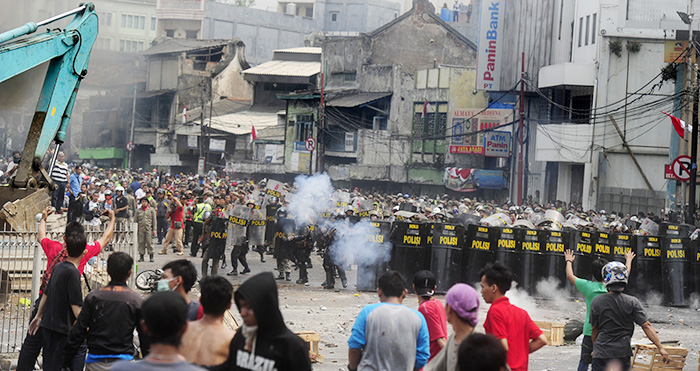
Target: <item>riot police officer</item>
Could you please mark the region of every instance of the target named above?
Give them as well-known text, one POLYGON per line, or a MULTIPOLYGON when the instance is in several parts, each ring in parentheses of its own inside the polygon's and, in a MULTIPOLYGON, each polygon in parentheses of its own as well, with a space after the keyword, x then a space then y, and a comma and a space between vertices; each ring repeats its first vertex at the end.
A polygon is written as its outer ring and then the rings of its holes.
POLYGON ((339 259, 339 254, 334 244, 336 232, 336 229, 332 228, 324 233, 322 231, 322 235, 319 239, 319 248, 323 250, 323 266, 326 277, 325 281, 322 285, 322 287, 329 290, 335 288, 335 273, 337 272, 341 280, 343 287, 347 288, 347 278, 344 269, 337 264, 336 265, 335 259, 339 259))
POLYGON ((202 263, 202 276, 206 277, 208 274, 209 260, 212 259, 211 271, 211 275, 218 275, 219 260, 222 255, 225 247, 226 235, 226 220, 222 218, 214 217, 212 211, 204 211, 201 216, 203 220, 202 231, 198 242, 202 246, 204 253, 202 263))
POLYGON ((289 263, 289 259, 291 254, 291 244, 287 237, 287 234, 292 232, 296 229, 294 220, 287 218, 287 213, 284 208, 280 208, 277 212, 276 230, 274 244, 274 256, 277 261, 277 267, 279 274, 276 280, 282 280, 291 281, 291 272, 289 263))
POLYGON ((276 215, 277 211, 280 207, 277 197, 272 196, 269 200, 269 204, 266 207, 266 214, 265 237, 265 246, 268 250, 268 254, 273 255, 275 234, 277 229, 276 226, 276 215))
POLYGON ((204 212, 209 211, 211 212, 212 209, 210 204, 204 202, 204 197, 200 195, 197 198, 197 202, 195 206, 193 221, 193 235, 191 247, 191 251, 190 256, 195 257, 199 249, 198 241, 202 233, 203 221, 204 223, 202 216, 204 212))
POLYGON ((293 238, 291 239, 294 256, 299 272, 299 279, 295 282, 298 284, 304 284, 308 282, 308 275, 307 268, 310 264, 310 257, 312 245, 309 226, 303 226, 298 228, 293 238))

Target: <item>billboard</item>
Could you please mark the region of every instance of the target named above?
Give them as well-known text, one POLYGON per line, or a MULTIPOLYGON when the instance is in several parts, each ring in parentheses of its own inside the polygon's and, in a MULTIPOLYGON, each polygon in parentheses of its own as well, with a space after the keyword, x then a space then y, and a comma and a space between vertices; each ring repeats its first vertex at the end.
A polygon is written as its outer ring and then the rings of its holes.
POLYGON ((477 50, 477 70, 476 89, 491 91, 500 90, 500 81, 501 61, 503 58, 503 42, 502 44, 504 25, 504 2, 500 0, 496 1, 483 0, 481 6, 481 16, 479 40, 477 50))
POLYGON ((495 109, 469 108, 454 109, 451 113, 451 123, 448 127, 450 128, 452 136, 450 142, 449 152, 453 154, 485 154, 484 149, 484 135, 494 132, 484 132, 487 130, 496 128, 505 124, 510 123, 513 119, 513 111, 510 109, 495 109))

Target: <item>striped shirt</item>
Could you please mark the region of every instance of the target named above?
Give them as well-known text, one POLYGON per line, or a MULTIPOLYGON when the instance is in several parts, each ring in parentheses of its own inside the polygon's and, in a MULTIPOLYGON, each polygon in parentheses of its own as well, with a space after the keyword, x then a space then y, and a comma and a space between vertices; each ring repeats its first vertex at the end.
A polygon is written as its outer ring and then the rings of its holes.
POLYGON ((67 164, 64 162, 59 162, 57 161, 52 171, 51 176, 52 180, 56 182, 67 182, 68 178, 69 169, 67 164))

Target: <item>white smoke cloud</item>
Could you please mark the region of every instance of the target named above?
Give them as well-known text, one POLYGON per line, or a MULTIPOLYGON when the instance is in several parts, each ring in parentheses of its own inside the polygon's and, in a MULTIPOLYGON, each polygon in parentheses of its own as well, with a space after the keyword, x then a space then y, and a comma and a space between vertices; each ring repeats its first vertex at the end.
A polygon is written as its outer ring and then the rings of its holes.
POLYGON ((566 293, 565 288, 560 285, 561 281, 554 277, 548 277, 539 281, 536 286, 536 290, 538 295, 545 299, 556 302, 568 301, 569 295, 566 293))
POLYGON ((329 211, 333 205, 332 200, 333 188, 331 184, 330 177, 325 173, 310 176, 300 175, 295 178, 295 192, 288 196, 289 203, 286 206, 289 217, 294 220, 297 226, 315 224, 319 221, 319 214, 329 211))
POLYGON ((309 176, 301 175, 295 178, 295 191, 288 196, 289 202, 286 207, 289 217, 294 220, 297 227, 304 225, 316 225, 324 231, 336 230, 334 242, 330 248, 332 252, 332 258, 337 265, 344 266, 348 264, 369 265, 378 262, 385 263, 389 261, 391 253, 391 244, 388 240, 388 236, 381 242, 367 237, 379 235, 378 228, 372 225, 370 220, 364 219, 356 223, 352 223, 346 219, 334 220, 319 217, 324 213, 330 212, 335 208, 334 191, 330 178, 326 173, 309 176))

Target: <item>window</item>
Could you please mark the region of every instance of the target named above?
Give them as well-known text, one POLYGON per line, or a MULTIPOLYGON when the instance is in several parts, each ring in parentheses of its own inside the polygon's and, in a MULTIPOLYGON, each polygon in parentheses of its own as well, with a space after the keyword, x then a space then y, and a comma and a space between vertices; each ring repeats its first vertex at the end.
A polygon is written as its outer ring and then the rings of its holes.
POLYGON ((582 36, 583 22, 583 18, 582 16, 579 20, 579 25, 578 42, 578 47, 581 47, 582 45, 582 36))
POLYGON ((429 102, 426 107, 425 102, 415 102, 414 107, 413 132, 414 139, 412 148, 414 152, 433 153, 443 153, 445 149, 444 137, 447 129, 447 120, 448 104, 445 102, 429 102), (422 114, 425 108, 426 114, 422 114))
POLYGON ((125 40, 120 40, 119 45, 119 51, 120 51, 124 52, 125 50, 125 40))
POLYGON ((127 28, 134 28, 134 16, 132 15, 127 15, 127 28))
POLYGON ((303 142, 313 134, 313 123, 314 117, 310 113, 305 115, 297 115, 296 128, 296 141, 303 142))
POLYGON ((352 72, 354 73, 344 73, 344 82, 352 82, 356 81, 356 73, 352 72))
POLYGON ((139 19, 139 29, 144 30, 145 28, 145 21, 146 17, 144 16, 140 16, 139 19))
POLYGON ((156 19, 155 17, 151 17, 151 31, 155 31, 156 29, 156 19))
POLYGON ((338 17, 339 13, 337 12, 331 12, 330 14, 331 18, 331 22, 336 22, 338 21, 338 17))
POLYGON ((111 39, 107 38, 105 39, 104 40, 104 49, 107 50, 111 50, 111 39))
POLYGON ((126 28, 127 22, 127 16, 124 14, 122 14, 121 19, 121 28, 126 28))
POLYGON ((590 22, 590 15, 589 15, 587 16, 586 17, 586 26, 585 41, 585 45, 588 45, 589 43, 590 22))
POLYGON ((140 41, 142 42, 138 42, 138 52, 142 52, 144 49, 144 44, 145 46, 144 42, 140 41))
POLYGON ((172 37, 170 38, 174 37, 175 31, 176 30, 168 29, 170 30, 165 30, 166 36, 168 37, 172 37))
POLYGON ((592 21, 591 44, 595 44, 597 31, 597 13, 594 13, 592 17, 592 21))
POLYGON ((186 30, 186 38, 189 39, 197 39, 198 30, 186 30))
POLYGON ((108 12, 104 14, 106 15, 105 25, 108 26, 112 27, 112 17, 113 13, 109 12, 108 12))
POLYGON ((313 8, 311 7, 307 7, 306 9, 305 16, 311 18, 313 17, 313 8))

